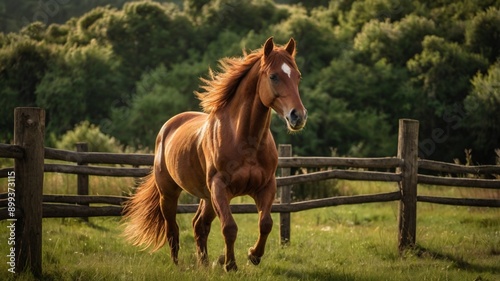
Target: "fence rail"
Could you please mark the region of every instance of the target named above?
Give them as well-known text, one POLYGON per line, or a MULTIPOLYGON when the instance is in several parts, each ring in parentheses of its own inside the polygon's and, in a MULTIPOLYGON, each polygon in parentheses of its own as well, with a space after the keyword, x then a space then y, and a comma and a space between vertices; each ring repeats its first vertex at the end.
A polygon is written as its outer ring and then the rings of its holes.
POLYGON ((395 157, 371 158, 360 158, 338 157, 280 157, 278 161, 278 166, 282 168, 298 167, 309 168, 334 167, 364 168, 375 168, 388 169, 400 167, 403 163, 403 160, 395 157))
POLYGON ((496 165, 469 166, 460 165, 456 164, 440 162, 436 161, 422 159, 418 161, 418 165, 419 169, 429 170, 431 171, 448 173, 453 174, 472 174, 476 175, 487 174, 499 174, 500 166, 496 165))
POLYGON ((108 153, 86 152, 77 152, 57 149, 51 148, 45 148, 45 159, 60 160, 69 162, 82 163, 105 164, 135 165, 137 166, 142 165, 151 166, 154 159, 154 155, 150 154, 124 154, 108 153))
MULTIPOLYGON (((282 244, 290 241, 290 213, 316 208, 348 204, 399 201, 398 232, 399 237, 398 246, 401 251, 415 245, 416 227, 416 202, 423 202, 463 206, 500 207, 500 200, 463 198, 449 198, 417 195, 417 184, 425 184, 495 189, 500 190, 500 180, 471 177, 488 177, 500 175, 500 166, 480 166, 468 167, 454 164, 425 160, 418 160, 416 153, 418 149, 418 121, 403 119, 399 121, 398 157, 366 158, 322 157, 292 157, 291 145, 280 145, 280 155, 278 163, 282 176, 277 178, 277 184, 280 188, 280 202, 273 205, 272 212, 280 213, 280 232, 282 244), (351 196, 343 196, 298 202, 291 202, 290 197, 291 186, 302 183, 321 181, 328 179, 336 179, 395 182, 399 183, 399 190, 385 193, 351 196), (290 168, 321 168, 324 170, 298 175, 290 175, 290 168), (424 174, 418 174, 419 170, 456 175, 462 175, 468 178, 446 177, 424 174)), ((8 220, 17 219, 16 224, 20 225, 20 233, 16 233, 16 270, 23 271, 29 268, 37 277, 41 274, 41 218, 64 217, 117 216, 122 215, 122 204, 129 198, 122 196, 96 196, 88 195, 88 176, 135 177, 142 177, 148 174, 154 158, 152 154, 122 154, 87 152, 84 145, 78 146, 77 152, 43 147, 44 111, 37 108, 15 108, 15 145, 0 144, 0 158, 15 158, 15 168, 0 168, 0 178, 9 176, 15 171, 16 200, 14 209, 7 193, 0 194, 0 220, 8 220), (78 174, 78 195, 60 195, 42 194, 44 172, 78 174), (44 159, 72 162, 76 164, 62 164, 44 163, 44 159), (94 164, 130 165, 135 167, 120 167, 98 166, 94 164)), ((252 204, 236 204, 231 206, 233 213, 257 213, 256 207, 252 204)), ((182 204, 178 206, 178 213, 193 213, 197 211, 198 204, 182 204)))

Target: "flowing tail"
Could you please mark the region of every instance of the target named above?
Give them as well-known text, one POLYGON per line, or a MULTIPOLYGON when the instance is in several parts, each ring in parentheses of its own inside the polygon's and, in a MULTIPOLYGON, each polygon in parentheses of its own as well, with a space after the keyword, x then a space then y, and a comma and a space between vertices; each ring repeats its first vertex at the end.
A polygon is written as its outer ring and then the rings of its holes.
POLYGON ((160 194, 155 181, 153 172, 145 177, 142 183, 139 187, 135 195, 128 201, 124 205, 124 219, 126 227, 123 233, 127 240, 138 247, 144 245, 144 249, 152 247, 152 253, 160 248, 166 243, 166 223, 162 214, 160 206, 160 194))

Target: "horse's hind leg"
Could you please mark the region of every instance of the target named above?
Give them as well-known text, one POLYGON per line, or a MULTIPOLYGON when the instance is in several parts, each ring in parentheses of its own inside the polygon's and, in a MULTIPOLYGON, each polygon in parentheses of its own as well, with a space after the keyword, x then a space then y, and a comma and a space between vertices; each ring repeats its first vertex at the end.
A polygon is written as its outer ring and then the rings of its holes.
POLYGON ((157 185, 160 190, 161 195, 160 202, 160 206, 163 216, 166 221, 166 235, 171 251, 171 257, 174 263, 178 265, 179 237, 179 229, 176 220, 178 201, 179 196, 182 190, 170 177, 169 175, 161 175, 156 178, 157 185))
POLYGON ((212 223, 216 216, 211 201, 203 198, 200 202, 198 209, 193 219, 193 226, 195 239, 196 243, 198 262, 201 265, 208 266, 208 257, 207 242, 212 223))
POLYGON ((275 196, 276 187, 273 181, 273 184, 267 188, 266 188, 254 197, 257 207, 259 214, 259 235, 258 239, 256 243, 253 247, 249 249, 248 258, 254 265, 258 265, 265 251, 265 246, 268 236, 272 229, 273 223, 270 213, 273 201, 275 196))

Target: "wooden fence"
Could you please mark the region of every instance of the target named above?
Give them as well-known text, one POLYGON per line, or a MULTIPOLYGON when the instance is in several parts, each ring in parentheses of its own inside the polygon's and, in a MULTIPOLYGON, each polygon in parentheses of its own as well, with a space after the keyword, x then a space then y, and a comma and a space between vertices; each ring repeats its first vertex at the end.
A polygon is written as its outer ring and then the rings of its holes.
MULTIPOLYGON (((281 176, 277 178, 277 184, 280 189, 280 202, 273 205, 272 212, 280 213, 280 235, 282 243, 288 243, 290 239, 290 213, 317 208, 331 206, 377 202, 399 201, 398 230, 398 247, 401 252, 415 245, 416 228, 417 202, 424 202, 453 205, 487 207, 500 207, 500 200, 486 199, 452 198, 417 195, 417 184, 423 184, 500 189, 500 179, 490 179, 446 177, 418 174, 419 170, 426 170, 446 174, 471 174, 482 177, 500 174, 500 166, 478 166, 470 167, 453 164, 418 159, 418 120, 401 119, 399 123, 398 152, 396 157, 372 158, 318 157, 292 157, 291 145, 279 145, 279 168, 281 176), (295 184, 320 181, 334 178, 351 180, 397 182, 400 188, 396 191, 369 195, 343 196, 298 202, 291 202, 291 187, 295 184), (328 168, 327 170, 299 175, 291 175, 290 170, 295 167, 308 168, 328 168)), ((8 178, 7 192, 0 194, 0 220, 7 220, 15 224, 15 246, 16 272, 24 271, 29 268, 36 277, 41 275, 42 218, 65 217, 119 216, 122 212, 122 203, 129 199, 122 196, 98 196, 88 195, 88 176, 141 177, 149 173, 153 160, 153 154, 119 154, 87 152, 84 144, 79 144, 76 152, 44 147, 45 112, 38 108, 15 108, 15 118, 14 145, 0 144, 0 158, 15 158, 15 168, 0 168, 0 177, 8 178), (47 172, 78 174, 78 195, 61 195, 43 194, 43 176, 47 172), (44 159, 60 160, 76 164, 45 164, 44 159), (108 164, 129 165, 132 167, 116 167, 89 165, 90 164, 108 164)), ((232 213, 258 213, 254 204, 236 204, 231 206, 232 213)), ((198 204, 182 204, 178 206, 178 213, 195 213, 198 204)))

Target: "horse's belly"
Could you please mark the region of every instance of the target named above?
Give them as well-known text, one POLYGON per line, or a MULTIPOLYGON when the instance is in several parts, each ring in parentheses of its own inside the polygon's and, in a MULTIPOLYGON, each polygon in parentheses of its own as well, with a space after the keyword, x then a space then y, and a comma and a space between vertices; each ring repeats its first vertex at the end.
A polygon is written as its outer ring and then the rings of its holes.
POLYGON ((194 118, 186 119, 179 118, 182 124, 174 127, 162 141, 163 151, 162 157, 168 172, 171 177, 182 189, 195 196, 201 198, 209 198, 210 194, 206 186, 206 180, 205 169, 203 161, 198 152, 198 132, 205 120, 205 115, 201 113, 199 114, 189 114, 194 118))
POLYGON ((199 198, 210 198, 210 194, 206 186, 206 177, 205 172, 198 158, 196 151, 190 150, 180 150, 180 151, 173 146, 169 154, 167 151, 167 168, 171 176, 178 185, 187 192, 199 198))

